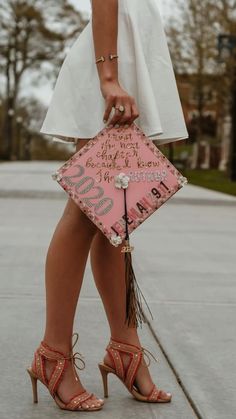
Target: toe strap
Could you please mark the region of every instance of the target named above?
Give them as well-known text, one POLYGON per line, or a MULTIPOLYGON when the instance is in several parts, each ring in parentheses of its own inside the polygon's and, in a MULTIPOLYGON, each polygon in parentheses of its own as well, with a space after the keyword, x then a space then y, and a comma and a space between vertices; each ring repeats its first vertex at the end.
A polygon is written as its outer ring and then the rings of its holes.
POLYGON ((165 400, 167 399, 166 394, 163 390, 157 388, 155 384, 151 393, 148 398, 148 400, 152 401, 157 400, 165 400))
POLYGON ((67 409, 72 410, 76 410, 81 404, 82 403, 89 399, 93 396, 93 393, 89 393, 86 391, 84 391, 84 392, 77 395, 73 398, 70 401, 66 406, 67 409))

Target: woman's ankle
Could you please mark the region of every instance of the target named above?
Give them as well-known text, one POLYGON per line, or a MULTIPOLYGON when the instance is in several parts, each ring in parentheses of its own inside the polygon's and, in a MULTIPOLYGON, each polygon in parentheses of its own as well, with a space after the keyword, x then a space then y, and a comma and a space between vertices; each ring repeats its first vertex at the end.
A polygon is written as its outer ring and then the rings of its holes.
POLYGON ((52 350, 55 351, 59 352, 66 356, 68 356, 69 353, 70 355, 71 349, 71 342, 60 341, 60 340, 50 338, 49 336, 44 336, 42 343, 52 350))
POLYGON ((136 328, 129 328, 125 327, 118 330, 119 329, 113 330, 111 330, 111 339, 113 339, 122 343, 132 344, 138 346, 140 346, 140 343, 138 335, 137 330, 136 328))

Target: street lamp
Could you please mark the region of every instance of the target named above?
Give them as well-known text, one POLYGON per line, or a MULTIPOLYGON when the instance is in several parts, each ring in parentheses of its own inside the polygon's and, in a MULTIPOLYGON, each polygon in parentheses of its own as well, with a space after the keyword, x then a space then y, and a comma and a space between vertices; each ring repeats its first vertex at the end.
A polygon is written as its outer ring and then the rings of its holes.
POLYGON ((236 181, 236 35, 226 34, 220 34, 218 37, 218 47, 220 59, 223 62, 232 57, 233 59, 233 67, 232 72, 233 76, 232 85, 232 97, 231 112, 232 120, 231 139, 230 162, 230 177, 232 181, 236 181))

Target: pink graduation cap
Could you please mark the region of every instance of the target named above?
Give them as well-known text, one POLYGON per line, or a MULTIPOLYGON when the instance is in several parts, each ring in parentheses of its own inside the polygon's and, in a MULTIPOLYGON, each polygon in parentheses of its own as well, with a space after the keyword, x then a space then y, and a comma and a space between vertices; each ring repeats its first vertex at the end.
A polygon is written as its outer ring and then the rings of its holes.
POLYGON ((70 196, 80 208, 103 233, 113 246, 123 245, 120 251, 124 253, 124 259, 126 270, 126 320, 129 325, 137 325, 147 321, 142 309, 141 299, 143 295, 137 283, 132 265, 131 253, 133 248, 130 244, 129 235, 181 188, 189 181, 183 176, 134 122, 130 127, 112 128, 106 127, 102 130, 55 172, 52 176, 70 196))

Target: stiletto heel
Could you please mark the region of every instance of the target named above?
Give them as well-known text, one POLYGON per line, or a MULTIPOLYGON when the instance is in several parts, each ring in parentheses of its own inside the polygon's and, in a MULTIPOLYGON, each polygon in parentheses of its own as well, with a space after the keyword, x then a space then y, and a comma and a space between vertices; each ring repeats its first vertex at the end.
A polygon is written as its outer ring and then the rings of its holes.
POLYGON ((104 389, 104 397, 108 397, 107 374, 112 373, 120 379, 135 399, 145 402, 158 403, 166 403, 171 401, 172 395, 162 390, 157 388, 155 384, 154 384, 150 393, 148 396, 142 395, 136 383, 136 377, 139 366, 143 360, 144 355, 146 355, 150 365, 150 358, 148 353, 156 360, 154 356, 147 349, 130 344, 122 343, 111 338, 109 343, 106 348, 114 367, 111 367, 103 362, 98 364, 102 376, 104 389), (125 367, 121 354, 125 354, 129 356, 130 360, 129 364, 125 367))
POLYGON ((37 384, 37 380, 38 380, 34 373, 33 372, 30 368, 27 368, 27 372, 28 372, 31 379, 32 387, 33 397, 33 401, 34 403, 38 403, 38 399, 37 384))
POLYGON ((86 366, 83 360, 76 355, 81 355, 77 352, 73 354, 72 350, 78 339, 78 334, 74 333, 76 340, 72 346, 72 349, 68 356, 59 351, 49 346, 46 342, 42 341, 34 353, 34 360, 31 366, 26 369, 29 374, 31 379, 34 403, 38 403, 37 382, 38 380, 44 384, 48 389, 51 395, 59 408, 66 410, 81 411, 95 411, 99 410, 103 407, 104 401, 98 398, 99 404, 94 403, 90 405, 85 402, 93 399, 93 393, 88 393, 86 390, 72 397, 69 402, 65 403, 60 397, 57 391, 61 381, 63 380, 64 373, 69 364, 70 359, 73 363, 74 373, 76 376, 75 365, 78 369, 82 369, 86 366), (45 361, 54 361, 54 367, 49 379, 46 377, 45 361), (79 359, 83 365, 83 368, 79 368, 75 361, 79 359))
POLYGON ((102 377, 104 393, 104 397, 107 398, 108 398, 108 373, 110 372, 107 368, 103 368, 106 367, 102 364, 98 364, 102 377))

